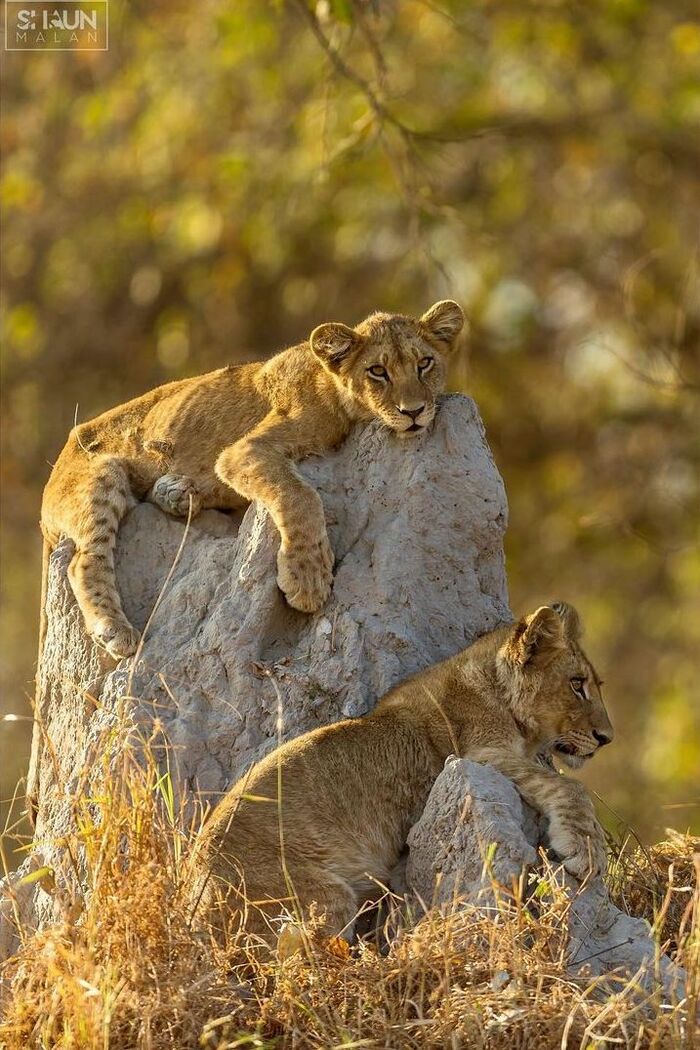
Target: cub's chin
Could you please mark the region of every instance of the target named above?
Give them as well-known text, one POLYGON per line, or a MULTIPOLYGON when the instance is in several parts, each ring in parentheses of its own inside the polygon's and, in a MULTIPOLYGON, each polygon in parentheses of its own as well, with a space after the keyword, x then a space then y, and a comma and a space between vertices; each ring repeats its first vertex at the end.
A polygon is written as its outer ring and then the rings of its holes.
POLYGON ((584 756, 576 754, 570 754, 557 751, 558 754, 564 764, 573 769, 577 769, 582 767, 589 756, 584 756))
POLYGON ((575 751, 567 745, 563 745, 555 746, 553 750, 555 755, 561 760, 561 762, 570 768, 575 769, 581 768, 589 756, 583 755, 575 751))

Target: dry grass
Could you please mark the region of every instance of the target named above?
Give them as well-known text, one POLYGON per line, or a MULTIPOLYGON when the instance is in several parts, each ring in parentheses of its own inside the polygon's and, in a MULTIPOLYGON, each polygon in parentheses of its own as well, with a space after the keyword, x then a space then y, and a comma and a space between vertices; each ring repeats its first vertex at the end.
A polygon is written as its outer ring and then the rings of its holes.
POLYGON ((183 898, 188 856, 187 837, 177 821, 169 777, 160 777, 153 762, 143 768, 126 754, 120 776, 102 777, 102 784, 119 785, 77 805, 77 831, 64 846, 68 864, 80 872, 85 898, 70 893, 48 872, 43 880, 63 920, 38 934, 27 935, 18 954, 3 968, 7 994, 0 1041, 9 1050, 24 1048, 174 1050, 245 1047, 274 1048, 430 1047, 538 1050, 613 1047, 695 1048, 700 1042, 692 1022, 700 983, 699 949, 698 840, 676 834, 648 852, 623 848, 613 869, 613 888, 618 904, 655 922, 659 933, 690 972, 695 995, 686 1004, 663 1010, 658 999, 641 997, 637 986, 620 982, 612 996, 596 981, 587 986, 567 976, 562 916, 568 901, 562 892, 547 899, 536 919, 526 908, 505 902, 495 920, 469 908, 446 916, 434 912, 406 929, 384 954, 368 942, 350 950, 343 941, 321 942, 310 928, 307 950, 281 962, 259 963, 241 937, 224 947, 191 928, 183 898))
POLYGON ((666 829, 667 839, 648 848, 629 838, 613 846, 614 862, 611 867, 609 884, 612 898, 618 907, 629 914, 644 917, 651 923, 662 949, 673 956, 685 942, 693 917, 693 900, 697 890, 700 860, 700 838, 685 835, 672 829, 666 829))

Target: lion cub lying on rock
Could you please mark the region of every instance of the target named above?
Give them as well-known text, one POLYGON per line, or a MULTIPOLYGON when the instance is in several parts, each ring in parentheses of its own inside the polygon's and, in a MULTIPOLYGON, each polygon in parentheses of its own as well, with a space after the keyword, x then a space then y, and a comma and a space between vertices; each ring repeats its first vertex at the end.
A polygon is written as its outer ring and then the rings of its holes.
POLYGON ((542 607, 517 623, 488 633, 463 652, 416 675, 388 691, 371 715, 322 727, 289 741, 268 755, 232 788, 204 825, 195 849, 193 898, 197 917, 221 931, 230 921, 273 941, 271 920, 285 912, 306 914, 313 902, 325 917, 325 931, 350 937, 358 907, 378 896, 377 883, 385 884, 404 847, 409 829, 421 815, 430 791, 450 753, 491 764, 514 782, 524 800, 548 817, 550 845, 575 877, 602 872, 606 859, 603 836, 586 790, 576 781, 561 776, 536 761, 539 754, 550 751, 575 768, 612 739, 612 729, 600 694, 600 681, 580 645, 581 629, 577 611, 562 602, 542 607))
POLYGON ((116 659, 132 655, 140 638, 124 614, 114 575, 114 550, 119 523, 138 500, 148 500, 169 514, 185 518, 207 508, 231 511, 257 499, 266 507, 279 531, 278 584, 293 608, 309 613, 322 608, 331 590, 333 559, 320 495, 298 474, 295 464, 309 455, 321 453, 342 444, 355 422, 375 420, 406 438, 425 432, 435 416, 438 395, 444 392, 448 360, 465 320, 457 303, 447 300, 436 303, 419 318, 375 312, 354 328, 335 322, 318 325, 305 343, 284 350, 267 361, 226 367, 205 375, 171 382, 74 428, 53 469, 42 500, 45 590, 49 550, 64 536, 76 544, 68 576, 90 635, 116 659))

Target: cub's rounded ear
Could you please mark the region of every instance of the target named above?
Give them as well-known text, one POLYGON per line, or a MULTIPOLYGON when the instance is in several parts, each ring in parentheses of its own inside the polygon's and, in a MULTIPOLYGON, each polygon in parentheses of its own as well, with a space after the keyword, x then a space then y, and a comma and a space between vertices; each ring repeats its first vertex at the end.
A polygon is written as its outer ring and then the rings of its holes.
POLYGON ((320 325, 313 330, 309 340, 312 351, 328 368, 334 369, 354 350, 359 347, 362 337, 353 329, 341 323, 331 322, 320 325))
POLYGON ((451 349, 465 322, 464 314, 461 308, 454 300, 443 300, 436 303, 425 313, 421 317, 419 322, 428 337, 433 341, 442 344, 441 348, 445 351, 451 349))
POLYGON ((561 618, 550 606, 542 606, 533 613, 517 622, 506 645, 507 654, 513 661, 523 666, 546 666, 556 654, 565 647, 564 627, 561 618))
POLYGON ((583 634, 583 627, 578 611, 571 605, 562 601, 554 601, 549 603, 551 608, 555 611, 562 621, 567 638, 575 642, 580 640, 583 634))

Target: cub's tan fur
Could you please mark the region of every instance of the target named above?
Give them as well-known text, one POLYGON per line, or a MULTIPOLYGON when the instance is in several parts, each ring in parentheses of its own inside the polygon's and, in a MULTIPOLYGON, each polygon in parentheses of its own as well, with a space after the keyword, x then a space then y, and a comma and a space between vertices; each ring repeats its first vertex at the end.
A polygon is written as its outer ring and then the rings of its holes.
POLYGON ((119 522, 131 506, 144 499, 181 518, 205 508, 231 509, 257 498, 267 507, 281 534, 277 582, 292 606, 308 613, 321 607, 330 593, 333 560, 320 497, 296 472, 293 462, 340 444, 355 421, 376 418, 398 434, 414 434, 426 428, 434 417, 437 396, 445 388, 446 360, 465 321, 460 307, 450 300, 437 303, 419 319, 377 312, 354 328, 333 322, 315 328, 307 342, 283 351, 266 362, 227 367, 199 377, 172 382, 74 428, 56 463, 44 493, 42 510, 45 556, 61 537, 70 537, 77 547, 70 568, 70 581, 90 634, 116 659, 134 653, 139 636, 125 616, 115 584, 113 554, 119 522))
POLYGON ((270 941, 270 921, 292 906, 294 895, 303 912, 314 902, 325 915, 327 932, 349 934, 359 905, 376 896, 377 882, 385 885, 446 758, 452 753, 493 765, 513 781, 524 799, 548 817, 550 843, 569 871, 579 878, 605 867, 604 839, 584 786, 545 767, 537 756, 555 753, 570 765, 580 765, 613 736, 601 695, 599 679, 580 645, 580 624, 575 610, 562 602, 542 607, 516 624, 489 633, 466 650, 394 687, 366 718, 340 722, 302 735, 269 754, 233 787, 203 827, 194 855, 193 901, 198 915, 220 929, 229 922, 241 922, 270 941))

